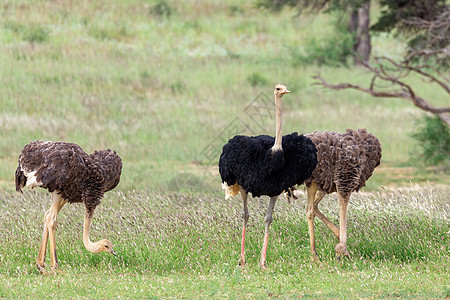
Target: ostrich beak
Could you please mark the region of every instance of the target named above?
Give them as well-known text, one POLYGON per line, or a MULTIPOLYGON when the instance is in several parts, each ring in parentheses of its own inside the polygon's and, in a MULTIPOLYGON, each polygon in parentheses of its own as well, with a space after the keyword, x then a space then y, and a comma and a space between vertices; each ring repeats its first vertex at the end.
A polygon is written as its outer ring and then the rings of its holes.
POLYGON ((290 91, 286 89, 286 90, 283 91, 283 94, 290 93, 292 92, 290 91))
POLYGON ((112 248, 109 252, 108 250, 108 252, 115 256, 117 255, 112 248))

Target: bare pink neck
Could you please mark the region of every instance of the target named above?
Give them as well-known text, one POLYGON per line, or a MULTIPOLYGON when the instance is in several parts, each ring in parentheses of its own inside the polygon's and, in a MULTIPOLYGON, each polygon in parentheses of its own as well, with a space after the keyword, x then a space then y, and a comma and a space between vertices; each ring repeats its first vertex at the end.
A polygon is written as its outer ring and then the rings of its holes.
POLYGON ((90 252, 94 253, 98 253, 103 251, 100 247, 99 242, 94 243, 90 241, 89 236, 89 232, 92 220, 92 214, 89 216, 86 212, 84 220, 83 240, 84 245, 86 249, 90 252))
POLYGON ((276 129, 275 142, 273 147, 272 148, 273 151, 282 150, 282 97, 278 96, 275 96, 276 114, 276 129))

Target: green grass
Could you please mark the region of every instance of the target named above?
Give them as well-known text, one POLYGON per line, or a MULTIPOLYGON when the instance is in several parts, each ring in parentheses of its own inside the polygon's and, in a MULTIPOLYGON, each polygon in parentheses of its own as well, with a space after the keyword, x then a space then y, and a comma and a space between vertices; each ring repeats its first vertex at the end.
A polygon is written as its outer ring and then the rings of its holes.
POLYGON ((38 298, 62 298, 66 297, 83 298, 148 298, 174 297, 179 298, 257 298, 280 297, 334 298, 359 299, 369 297, 378 299, 395 298, 442 298, 449 294, 449 289, 440 278, 436 283, 436 275, 445 277, 445 270, 420 266, 419 264, 402 266, 394 265, 371 265, 366 266, 374 270, 363 271, 347 266, 331 266, 327 268, 312 268, 307 265, 300 266, 297 274, 280 275, 275 271, 264 272, 258 271, 242 272, 239 268, 226 272, 210 273, 206 275, 196 273, 159 275, 155 275, 148 272, 138 273, 119 274, 107 269, 88 269, 81 272, 68 271, 62 275, 43 278, 36 276, 26 275, 6 281, 4 287, 10 292, 0 292, 5 297, 38 298))
MULTIPOLYGON (((425 297, 438 298, 448 296, 449 226, 448 188, 411 188, 402 190, 353 195, 349 208, 349 248, 353 253, 353 259, 339 262, 334 257, 335 236, 318 220, 316 238, 318 253, 323 263, 319 267, 309 261, 309 240, 305 215, 305 196, 289 205, 282 197, 276 205, 267 258, 270 271, 261 271, 258 265, 262 240, 267 199, 255 199, 250 202, 250 219, 246 243, 247 267, 243 270, 238 264, 241 228, 241 204, 238 198, 224 202, 222 195, 206 194, 187 195, 152 192, 110 192, 96 211, 91 232, 92 240, 107 238, 113 241, 117 257, 107 254, 91 254, 85 250, 81 239, 83 207, 77 204, 64 206, 58 218, 57 247, 60 269, 58 275, 41 276, 34 266, 41 234, 43 214, 49 204, 48 195, 44 193, 28 192, 23 195, 1 192, 0 197, 1 214, 0 223, 0 297, 62 298, 171 297, 264 297, 268 296, 291 297, 347 297, 356 298, 425 297)), ((337 222, 337 200, 329 195, 321 205, 321 209, 333 222, 337 222)))
MULTIPOLYGON (((0 287, 0 298, 208 298, 308 297, 313 298, 391 298, 395 297, 444 298, 450 295, 448 268, 449 254, 448 189, 449 177, 432 169, 414 170, 408 156, 417 146, 410 135, 421 112, 405 100, 377 99, 352 91, 332 92, 313 86, 312 75, 319 73, 332 82, 368 83, 370 78, 363 69, 308 66, 298 66, 296 53, 303 53, 311 37, 326 36, 333 32, 327 16, 293 18, 294 10, 273 16, 240 1, 165 1, 122 0, 108 1, 37 1, 15 0, 0 6, 0 287), (247 124, 244 134, 274 134, 274 116, 265 116, 259 124, 243 111, 256 98, 256 104, 271 103, 272 85, 283 82, 293 93, 284 98, 283 132, 325 130, 337 131, 365 127, 380 138, 383 149, 382 164, 368 182, 369 193, 352 196, 349 214, 349 245, 354 260, 337 262, 334 257, 335 237, 322 223, 317 222, 317 248, 323 264, 317 267, 309 262, 309 241, 304 213, 305 197, 290 205, 283 200, 277 202, 268 251, 269 272, 262 272, 258 266, 267 199, 251 200, 250 206, 251 217, 247 235, 246 249, 248 264, 244 271, 238 265, 241 228, 240 199, 223 201, 217 167, 221 147, 235 132, 227 130, 236 118, 247 124), (66 205, 59 217, 57 244, 60 272, 54 276, 39 276, 35 263, 42 230, 43 213, 49 208, 49 195, 42 191, 14 193, 14 174, 20 149, 34 139, 77 142, 88 152, 101 148, 113 148, 120 154, 124 163, 121 181, 116 191, 108 193, 96 211, 91 232, 92 240, 107 238, 113 241, 118 256, 91 254, 85 250, 81 239, 83 208, 78 205, 66 205), (433 187, 391 191, 394 186, 429 182, 433 187)), ((402 41, 387 34, 373 37, 374 54, 399 58, 404 50, 402 41)), ((413 78, 411 82, 421 96, 440 107, 448 102, 446 96, 436 88, 413 78)), ((321 202, 321 209, 336 223, 338 217, 335 196, 321 202)))
MULTIPOLYGON (((330 81, 339 82, 351 79, 355 83, 369 82, 368 74, 363 69, 307 66, 297 66, 291 49, 302 51, 312 36, 323 36, 333 32, 327 16, 291 18, 296 12, 287 11, 279 15, 272 15, 237 1, 220 3, 205 0, 193 5, 187 1, 165 2, 169 8, 162 6, 164 11, 170 11, 170 16, 155 15, 157 1, 80 1, 58 0, 50 6, 44 1, 13 1, 3 5, 0 23, 0 96, 0 186, 11 190, 18 154, 25 144, 35 139, 68 141, 80 144, 87 152, 108 147, 117 150, 124 160, 123 174, 119 188, 124 190, 153 188, 166 189, 172 178, 181 172, 204 173, 206 166, 212 170, 210 189, 216 189, 219 179, 215 170, 223 141, 217 137, 235 118, 249 119, 241 110, 262 92, 270 96, 273 84, 284 83, 294 92, 285 98, 284 133, 298 131, 304 133, 319 130, 341 131, 350 128, 366 127, 380 138, 383 148, 383 163, 398 165, 407 162, 415 144, 410 135, 414 128, 414 120, 423 114, 405 100, 377 99, 355 92, 331 92, 312 85, 311 76, 319 72, 330 81), (214 143, 214 159, 204 158, 200 153, 209 143, 214 143)), ((374 36, 374 53, 398 56, 404 51, 401 41, 389 35, 374 36)), ((433 86, 417 81, 418 93, 436 105, 444 105, 447 97, 433 86)), ((269 118, 261 128, 250 122, 247 134, 274 134, 274 120, 269 118)), ((389 183, 391 178, 375 174, 376 182, 389 183)), ((449 182, 446 175, 440 182, 449 182)), ((232 131, 224 139, 232 137, 232 131)))

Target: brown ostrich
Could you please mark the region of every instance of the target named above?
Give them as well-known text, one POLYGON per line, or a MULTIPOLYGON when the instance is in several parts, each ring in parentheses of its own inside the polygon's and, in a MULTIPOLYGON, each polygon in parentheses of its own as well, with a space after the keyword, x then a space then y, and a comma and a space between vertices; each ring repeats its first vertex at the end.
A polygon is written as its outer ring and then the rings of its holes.
POLYGON ((366 129, 361 129, 355 130, 347 129, 345 133, 329 132, 315 132, 305 135, 313 141, 317 149, 317 165, 310 178, 306 180, 307 194, 308 200, 306 209, 306 213, 309 229, 311 252, 312 259, 317 262, 319 261, 315 247, 314 230, 314 219, 316 216, 324 222, 326 226, 330 228, 339 241, 335 248, 338 258, 345 256, 350 256, 347 246, 347 208, 351 193, 359 190, 364 186, 366 181, 372 174, 375 168, 380 164, 381 154, 381 145, 377 137, 372 134, 368 133, 366 129), (339 228, 332 223, 328 218, 319 211, 318 205, 324 196, 333 192, 337 192, 339 200, 340 218, 339 223, 339 228))
POLYGON ((51 266, 54 271, 58 266, 56 251, 55 238, 57 222, 57 214, 66 203, 84 203, 86 209, 84 219, 83 241, 87 250, 94 253, 105 251, 115 255, 110 240, 103 239, 94 243, 89 240, 89 231, 95 209, 105 192, 109 191, 116 187, 120 180, 122 161, 115 151, 107 150, 99 150, 89 155, 84 152, 81 147, 73 143, 44 141, 33 141, 24 147, 19 157, 19 162, 15 176, 16 190, 23 192, 24 185, 29 188, 40 187, 47 189, 52 194, 52 205, 44 215, 44 228, 37 261, 37 266, 40 272, 44 272, 45 255, 48 239, 50 243, 51 266))

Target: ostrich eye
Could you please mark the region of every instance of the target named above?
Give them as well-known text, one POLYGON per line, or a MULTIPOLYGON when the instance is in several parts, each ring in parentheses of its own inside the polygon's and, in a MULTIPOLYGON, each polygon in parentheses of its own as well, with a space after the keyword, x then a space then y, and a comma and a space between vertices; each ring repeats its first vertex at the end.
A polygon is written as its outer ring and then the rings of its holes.
POLYGON ((108 248, 110 246, 106 245, 105 244, 105 248, 108 248))
POLYGON ((279 89, 281 88, 276 88, 277 91, 281 90, 279 89))

